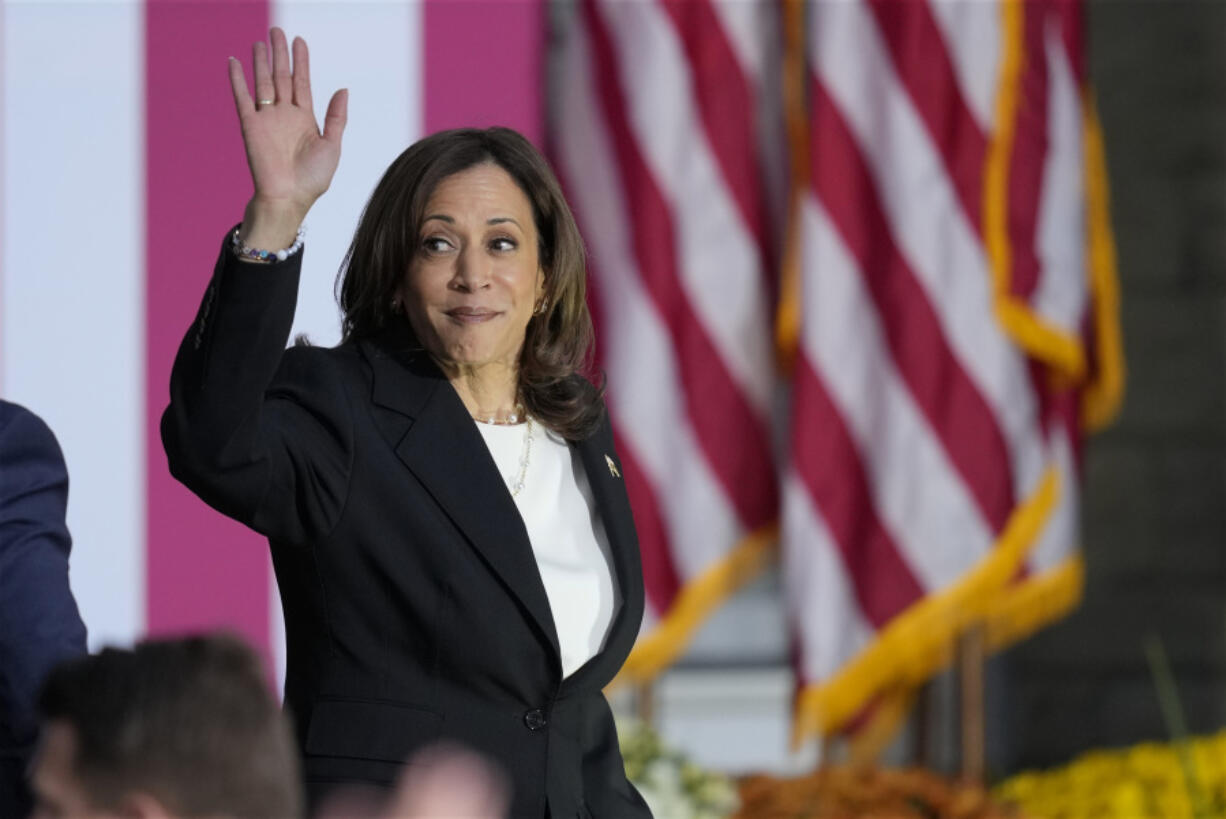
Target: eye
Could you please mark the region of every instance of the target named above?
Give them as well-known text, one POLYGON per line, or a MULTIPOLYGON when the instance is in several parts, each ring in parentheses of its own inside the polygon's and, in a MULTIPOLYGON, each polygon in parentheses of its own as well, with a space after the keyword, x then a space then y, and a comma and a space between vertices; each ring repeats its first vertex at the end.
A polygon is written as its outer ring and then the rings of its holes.
POLYGON ((453 247, 451 243, 445 238, 438 236, 431 236, 424 239, 421 244, 422 249, 429 253, 442 253, 447 251, 453 247))
POLYGON ((514 239, 507 237, 495 237, 489 243, 489 248, 494 251, 499 252, 507 252, 515 249, 519 246, 514 239))

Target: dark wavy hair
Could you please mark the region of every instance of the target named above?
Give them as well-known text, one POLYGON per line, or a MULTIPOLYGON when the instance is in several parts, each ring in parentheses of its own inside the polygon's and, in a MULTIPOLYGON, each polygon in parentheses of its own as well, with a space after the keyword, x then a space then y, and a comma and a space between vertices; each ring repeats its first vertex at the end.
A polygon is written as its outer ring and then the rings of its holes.
MULTIPOLYGON (((507 172, 531 202, 539 242, 539 256, 544 275, 546 310, 529 321, 518 367, 519 400, 534 417, 567 440, 579 440, 591 434, 602 420, 604 390, 590 379, 595 336, 586 300, 586 273, 584 245, 559 184, 548 164, 526 138, 510 128, 496 127, 485 129, 455 129, 436 133, 413 144, 394 161, 381 178, 363 212, 337 281, 344 340, 373 337, 392 329, 413 336, 407 317, 392 307, 393 298, 418 249, 421 226, 429 198, 444 179, 479 164, 493 163, 507 172)), ((413 337, 412 344, 421 349, 420 341, 413 337)))

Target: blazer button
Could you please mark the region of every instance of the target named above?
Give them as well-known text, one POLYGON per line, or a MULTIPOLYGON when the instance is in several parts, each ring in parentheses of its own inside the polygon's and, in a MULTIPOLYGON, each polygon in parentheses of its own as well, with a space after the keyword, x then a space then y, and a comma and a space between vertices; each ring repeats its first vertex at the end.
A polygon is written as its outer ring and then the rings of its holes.
POLYGON ((524 715, 524 722, 528 729, 532 731, 536 731, 546 726, 547 720, 542 709, 537 708, 527 711, 524 715))

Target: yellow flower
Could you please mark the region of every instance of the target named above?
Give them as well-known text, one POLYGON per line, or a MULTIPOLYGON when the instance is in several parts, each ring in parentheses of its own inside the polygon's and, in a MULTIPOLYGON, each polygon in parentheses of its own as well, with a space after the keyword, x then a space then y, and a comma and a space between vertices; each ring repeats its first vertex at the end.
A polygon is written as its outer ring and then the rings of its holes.
POLYGON ((1024 771, 1000 784, 993 791, 997 799, 1016 805, 1022 815, 1046 819, 1226 819, 1226 730, 1213 735, 1192 740, 1185 746, 1147 742, 1123 750, 1098 750, 1085 753, 1064 767, 1042 772, 1024 771), (1185 758, 1180 754, 1186 754, 1194 773, 1194 782, 1188 783, 1185 758))

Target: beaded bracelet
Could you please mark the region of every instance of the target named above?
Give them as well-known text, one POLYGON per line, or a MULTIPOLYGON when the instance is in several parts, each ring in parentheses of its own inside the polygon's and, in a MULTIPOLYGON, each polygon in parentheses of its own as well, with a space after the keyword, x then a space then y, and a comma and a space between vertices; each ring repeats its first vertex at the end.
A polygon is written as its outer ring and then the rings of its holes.
POLYGON ((239 258, 266 263, 272 263, 276 261, 284 261, 290 256, 296 253, 302 248, 305 228, 299 226, 295 240, 291 246, 285 249, 273 251, 255 249, 248 246, 240 239, 239 228, 236 228, 232 236, 232 250, 239 258))

